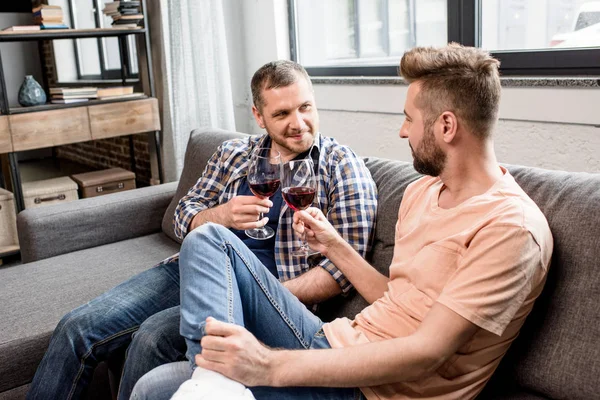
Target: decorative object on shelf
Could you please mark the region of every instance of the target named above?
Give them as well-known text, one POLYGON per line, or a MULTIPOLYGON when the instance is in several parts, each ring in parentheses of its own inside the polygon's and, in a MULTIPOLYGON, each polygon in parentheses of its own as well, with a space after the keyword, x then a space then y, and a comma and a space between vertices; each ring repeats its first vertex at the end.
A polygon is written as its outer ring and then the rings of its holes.
POLYGON ((31 75, 27 75, 25 79, 20 88, 18 96, 18 102, 23 106, 32 106, 41 105, 46 103, 46 94, 41 86, 31 75))

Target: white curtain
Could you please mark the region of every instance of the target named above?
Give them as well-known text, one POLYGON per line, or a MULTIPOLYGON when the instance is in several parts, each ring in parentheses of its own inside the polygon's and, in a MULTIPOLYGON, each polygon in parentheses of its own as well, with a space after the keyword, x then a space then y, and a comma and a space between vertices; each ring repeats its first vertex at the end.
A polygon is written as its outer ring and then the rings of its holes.
POLYGON ((227 50, 222 0, 155 0, 147 2, 151 19, 152 37, 152 47, 161 54, 155 54, 155 73, 158 96, 161 100, 163 123, 162 127, 163 141, 162 145, 164 179, 166 182, 178 180, 182 169, 186 146, 191 130, 202 127, 214 127, 235 131, 234 111, 230 79, 230 71, 227 50))

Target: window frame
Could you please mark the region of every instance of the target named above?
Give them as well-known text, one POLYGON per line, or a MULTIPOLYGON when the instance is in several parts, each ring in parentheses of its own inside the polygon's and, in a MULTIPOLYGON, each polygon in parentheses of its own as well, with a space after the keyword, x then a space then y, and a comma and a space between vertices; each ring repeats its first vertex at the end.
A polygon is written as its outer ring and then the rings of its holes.
MULTIPOLYGON (((600 76, 600 47, 598 48, 589 48, 558 50, 530 50, 496 51, 490 53, 501 62, 500 71, 503 76, 524 76, 528 77, 541 76, 600 76)), ((469 46, 481 46, 481 40, 481 0, 447 0, 448 24, 448 41, 460 43, 469 46)), ((306 67, 307 72, 312 76, 398 76, 398 66, 328 66, 326 67, 306 67)), ((287 0, 290 47, 291 60, 298 61, 298 25, 296 7, 298 0, 287 0)))
MULTIPOLYGON (((106 45, 106 38, 96 38, 99 59, 100 75, 82 74, 82 70, 80 60, 79 48, 81 45, 81 40, 88 40, 86 39, 72 39, 74 50, 75 60, 78 79, 83 81, 122 79, 121 68, 115 69, 106 69, 106 63, 105 56, 107 52, 106 45)), ((131 40, 136 40, 136 36, 133 35, 127 38, 124 51, 125 55, 120 60, 125 60, 126 66, 125 70, 126 74, 125 79, 139 79, 139 73, 132 73, 133 67, 133 55, 136 46, 132 44, 131 40)), ((102 27, 101 17, 102 19, 101 3, 97 0, 87 0, 92 2, 92 6, 94 11, 94 18, 97 29, 102 27)), ((74 29, 78 28, 75 15, 76 0, 67 0, 69 8, 69 15, 74 29)))

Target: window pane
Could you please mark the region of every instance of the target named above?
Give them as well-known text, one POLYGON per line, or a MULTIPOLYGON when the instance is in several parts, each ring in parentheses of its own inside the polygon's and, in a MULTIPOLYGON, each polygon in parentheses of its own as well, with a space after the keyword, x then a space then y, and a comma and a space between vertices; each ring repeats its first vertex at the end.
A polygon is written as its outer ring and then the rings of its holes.
POLYGON ((383 0, 359 0, 358 16, 360 39, 360 57, 379 57, 387 55, 387 38, 383 35, 384 23, 384 17, 383 0))
POLYGON ((369 65, 397 65, 403 53, 408 49, 417 45, 444 45, 447 41, 447 0, 297 0, 295 4, 297 9, 297 41, 299 62, 307 67, 369 65))
POLYGON ((499 50, 547 49, 594 47, 600 47, 600 1, 574 0, 486 0, 482 2, 482 47, 492 51, 499 50))

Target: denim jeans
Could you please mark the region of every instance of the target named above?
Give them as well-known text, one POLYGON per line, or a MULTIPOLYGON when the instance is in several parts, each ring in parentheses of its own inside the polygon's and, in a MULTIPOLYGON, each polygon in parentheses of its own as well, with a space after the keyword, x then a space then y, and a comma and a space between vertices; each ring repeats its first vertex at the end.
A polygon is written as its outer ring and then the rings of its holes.
MULTIPOLYGON (((178 262, 157 266, 141 273, 64 316, 54 331, 47 350, 37 370, 27 395, 27 399, 63 399, 82 398, 86 392, 97 364, 115 353, 121 354, 129 345, 132 340, 132 335, 140 326, 145 327, 136 338, 144 338, 143 331, 153 331, 165 321, 159 315, 154 319, 147 319, 164 310, 173 309, 161 316, 165 318, 178 314, 179 297, 179 269, 178 262)), ((136 359, 127 362, 123 373, 124 385, 130 391, 138 377, 162 363, 179 360, 177 351, 170 352, 167 346, 163 347, 163 354, 156 358, 154 349, 150 349, 141 342, 129 351, 129 356, 136 359), (127 368, 135 364, 135 370, 130 373, 127 368)), ((178 315, 173 331, 177 340, 178 315)), ((181 343, 180 348, 185 348, 180 338, 181 343)), ((121 398, 129 398, 127 394, 121 398)))
POLYGON ((180 307, 176 306, 157 313, 147 319, 133 335, 132 341, 128 348, 118 393, 118 400, 128 400, 137 381, 148 372, 161 365, 173 362, 186 360, 185 354, 186 346, 184 339, 179 333, 180 307))
MULTIPOLYGON (((308 349, 331 348, 322 330, 323 322, 309 310, 273 276, 239 238, 222 226, 214 224, 206 224, 189 233, 183 242, 180 255, 181 307, 180 333, 185 337, 187 348, 186 355, 191 365, 187 378, 191 375, 195 355, 201 352, 200 340, 204 335, 205 320, 209 315, 219 320, 244 326, 266 345, 271 347, 293 349, 308 349)), ((354 399, 361 394, 357 388, 325 388, 311 387, 276 388, 259 387, 251 389, 257 399, 354 399)), ((144 394, 139 394, 135 388, 134 395, 144 399, 144 394)))

